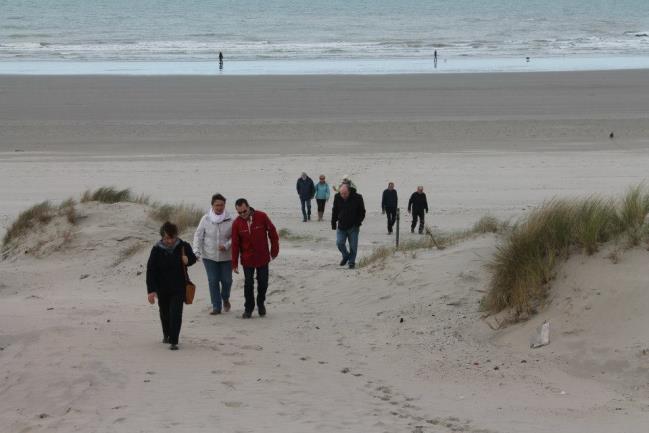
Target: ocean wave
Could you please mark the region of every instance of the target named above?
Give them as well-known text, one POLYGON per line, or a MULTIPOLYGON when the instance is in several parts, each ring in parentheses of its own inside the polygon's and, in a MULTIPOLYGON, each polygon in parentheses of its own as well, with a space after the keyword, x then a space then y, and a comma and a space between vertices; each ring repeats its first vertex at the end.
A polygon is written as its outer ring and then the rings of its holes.
POLYGON ((199 60, 211 60, 221 51, 230 59, 244 60, 273 58, 280 59, 355 58, 361 59, 382 58, 430 58, 436 50, 445 56, 528 56, 565 55, 597 53, 624 54, 649 54, 649 38, 622 36, 616 38, 592 36, 552 38, 541 35, 530 35, 530 39, 500 38, 450 39, 446 37, 434 42, 422 39, 397 39, 357 42, 344 41, 312 42, 274 42, 270 40, 188 40, 141 41, 133 40, 98 40, 87 43, 55 40, 51 37, 39 37, 37 41, 24 38, 5 39, 0 46, 0 59, 22 57, 68 59, 97 61, 108 60, 184 61, 199 60))

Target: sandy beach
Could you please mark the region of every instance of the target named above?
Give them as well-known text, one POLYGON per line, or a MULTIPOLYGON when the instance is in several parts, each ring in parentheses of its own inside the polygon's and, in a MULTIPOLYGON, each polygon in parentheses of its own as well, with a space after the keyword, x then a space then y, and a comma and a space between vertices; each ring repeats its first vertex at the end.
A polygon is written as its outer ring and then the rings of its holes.
MULTIPOLYGON (((644 432, 649 418, 649 343, 646 338, 649 276, 643 271, 649 255, 642 247, 628 251, 616 265, 608 258, 609 246, 590 258, 576 254, 561 266, 546 308, 526 322, 494 331, 478 307, 489 282, 486 266, 501 239, 485 234, 447 249, 396 255, 388 261, 357 270, 339 269, 334 233, 327 222, 302 223, 294 184, 300 173, 325 174, 332 183, 349 173, 364 198, 369 213, 361 231, 359 256, 369 255, 375 247, 392 244, 380 207, 381 191, 394 180, 402 209, 418 184, 424 185, 431 209, 426 222, 441 232, 467 228, 487 213, 511 222, 550 198, 618 194, 646 180, 649 161, 649 72, 637 71, 375 76, 180 77, 0 77, 0 233, 5 230, 21 210, 44 200, 58 202, 92 188, 110 185, 149 195, 156 201, 207 206, 214 191, 226 195, 230 211, 239 196, 268 213, 277 226, 299 236, 281 241, 280 257, 272 263, 267 318, 242 321, 243 281, 235 277, 232 313, 209 317, 207 284, 202 264, 190 270, 199 288, 196 304, 186 307, 179 353, 171 353, 160 342, 157 307, 148 305, 142 269, 158 231, 141 204, 82 204, 82 220, 64 250, 46 249, 58 232, 52 227, 40 234, 47 255, 12 254, 0 263, 0 424, 9 432, 156 432, 160 431, 297 432, 644 432), (531 350, 527 339, 545 319, 552 322, 552 344, 531 350), (133 255, 118 261, 123 250, 136 241, 146 246, 133 255)), ((402 239, 415 239, 409 232, 403 219, 402 239)))

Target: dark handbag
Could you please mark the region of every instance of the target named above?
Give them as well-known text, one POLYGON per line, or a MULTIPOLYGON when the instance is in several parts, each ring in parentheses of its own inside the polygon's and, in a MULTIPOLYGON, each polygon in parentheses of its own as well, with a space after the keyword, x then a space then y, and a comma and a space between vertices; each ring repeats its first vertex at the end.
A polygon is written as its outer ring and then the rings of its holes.
POLYGON ((186 256, 184 246, 182 250, 181 262, 183 267, 185 278, 185 304, 192 304, 194 299, 196 290, 196 286, 189 278, 188 274, 187 267, 182 260, 182 256, 186 256))

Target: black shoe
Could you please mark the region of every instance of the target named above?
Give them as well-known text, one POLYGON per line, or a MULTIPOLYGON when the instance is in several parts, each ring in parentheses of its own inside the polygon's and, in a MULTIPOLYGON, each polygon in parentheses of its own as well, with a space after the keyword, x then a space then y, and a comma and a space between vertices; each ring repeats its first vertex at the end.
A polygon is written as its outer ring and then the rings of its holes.
POLYGON ((250 319, 252 315, 252 313, 250 312, 245 312, 242 314, 242 318, 245 319, 250 319))
POLYGON ((341 262, 340 261, 340 266, 345 266, 347 264, 348 260, 348 258, 343 258, 341 262))
POLYGON ((303 222, 307 222, 307 219, 305 218, 304 217, 303 222))
POLYGON ((213 309, 210 313, 210 315, 217 315, 221 314, 221 310, 219 309, 213 309))
POLYGON ((175 350, 173 351, 179 350, 178 345, 172 343, 169 348, 171 350, 175 350))
POLYGON ((349 269, 355 269, 355 265, 354 263, 350 263, 349 265, 349 269))
POLYGON ((264 305, 259 305, 258 308, 258 315, 262 317, 266 315, 266 309, 264 305))
POLYGON ((169 338, 168 336, 164 336, 162 342, 164 344, 169 344, 169 338))

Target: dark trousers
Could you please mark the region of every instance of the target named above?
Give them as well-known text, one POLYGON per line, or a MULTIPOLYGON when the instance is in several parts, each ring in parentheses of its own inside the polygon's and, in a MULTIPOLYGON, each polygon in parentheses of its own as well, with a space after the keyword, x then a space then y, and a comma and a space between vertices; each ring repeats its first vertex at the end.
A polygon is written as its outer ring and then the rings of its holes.
POLYGON ((385 212, 387 216, 387 228, 389 233, 392 233, 394 224, 395 224, 396 220, 396 207, 385 207, 385 212))
POLYGON ((178 344, 182 322, 182 318, 184 298, 184 293, 158 293, 158 302, 159 310, 163 333, 163 336, 168 338, 170 344, 178 344))
POLYGON ((412 218, 411 231, 415 231, 414 230, 417 225, 418 218, 419 220, 419 228, 418 230, 420 234, 423 233, 424 229, 425 219, 425 212, 422 208, 422 210, 417 210, 413 209, 412 212, 412 218))
POLYGON ((302 214, 303 214, 303 218, 305 221, 311 217, 311 199, 306 199, 300 198, 302 214))
POLYGON ((318 212, 324 212, 325 208, 326 200, 324 199, 316 199, 318 212))
POLYGON ((254 309, 255 305, 254 286, 254 275, 256 270, 257 288, 257 293, 256 306, 264 306, 268 286, 269 270, 268 265, 259 268, 249 267, 244 267, 245 282, 244 283, 245 311, 251 313, 254 309))

